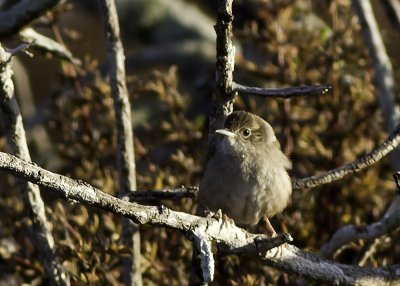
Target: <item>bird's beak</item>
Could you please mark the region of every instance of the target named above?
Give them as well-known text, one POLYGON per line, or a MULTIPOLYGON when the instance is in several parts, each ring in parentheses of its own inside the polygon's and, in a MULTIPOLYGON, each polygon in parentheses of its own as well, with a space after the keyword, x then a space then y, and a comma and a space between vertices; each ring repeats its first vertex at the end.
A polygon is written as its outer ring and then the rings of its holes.
POLYGON ((225 129, 219 129, 214 132, 217 133, 230 137, 236 137, 236 134, 225 129))

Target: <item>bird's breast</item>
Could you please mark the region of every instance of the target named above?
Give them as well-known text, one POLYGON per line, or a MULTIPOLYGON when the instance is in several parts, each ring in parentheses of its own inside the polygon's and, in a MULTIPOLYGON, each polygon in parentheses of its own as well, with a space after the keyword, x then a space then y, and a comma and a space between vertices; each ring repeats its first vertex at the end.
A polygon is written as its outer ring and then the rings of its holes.
POLYGON ((251 158, 239 156, 230 156, 226 153, 219 152, 209 160, 203 177, 200 186, 199 199, 202 206, 214 211, 221 210, 231 218, 239 225, 255 225, 264 215, 271 216, 283 209, 286 205, 290 194, 287 192, 279 192, 280 188, 288 189, 288 183, 291 191, 289 178, 283 166, 277 170, 273 166, 269 166, 267 162, 262 162, 257 158, 251 158), (283 184, 279 181, 283 174, 283 184), (286 177, 289 183, 284 182, 286 177))

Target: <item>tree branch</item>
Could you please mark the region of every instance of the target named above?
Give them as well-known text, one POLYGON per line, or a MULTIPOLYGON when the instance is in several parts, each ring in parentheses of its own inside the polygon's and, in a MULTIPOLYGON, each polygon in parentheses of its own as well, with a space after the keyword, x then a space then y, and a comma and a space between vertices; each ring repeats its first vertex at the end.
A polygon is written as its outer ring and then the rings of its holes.
POLYGON ((232 5, 233 0, 218 0, 218 9, 217 22, 215 26, 216 36, 217 34, 216 45, 216 60, 217 58, 216 67, 216 97, 214 102, 212 111, 209 118, 210 121, 209 126, 209 140, 211 139, 215 130, 223 127, 224 120, 233 110, 233 106, 234 98, 236 94, 233 90, 233 75, 235 55, 235 48, 232 41, 233 35, 232 31, 233 29, 232 20, 233 22, 232 5))
POLYGON ((0 38, 12 35, 16 33, 23 27, 35 19, 47 10, 52 8, 60 2, 60 0, 37 0, 33 1, 29 0, 21 0, 9 9, 5 11, 0 11, 0 38))
MULTIPOLYGON (((50 227, 46 217, 44 204, 40 194, 39 186, 24 181, 22 193, 23 192, 24 205, 29 209, 31 215, 33 230, 33 238, 35 246, 40 255, 41 262, 50 280, 56 285, 69 285, 69 278, 54 253, 54 240, 50 230, 50 227)), ((0 108, 2 117, 5 122, 9 144, 14 153, 20 158, 26 161, 31 161, 30 155, 26 140, 25 132, 18 104, 14 95, 14 86, 11 78, 12 73, 10 60, 14 54, 25 49, 27 45, 21 45, 7 53, 0 44, 0 108)))
MULTIPOLYGON (((330 240, 325 244, 322 247, 320 252, 323 257, 328 258, 332 258, 339 249, 350 242, 362 239, 369 241, 363 249, 361 254, 357 260, 360 259, 358 263, 359 265, 363 265, 368 257, 374 252, 382 237, 391 233, 400 228, 400 198, 398 195, 393 201, 381 220, 372 224, 363 226, 349 225, 344 226, 337 230, 330 240)), ((393 174, 397 186, 400 187, 398 180, 400 176, 400 171, 393 174)), ((397 194, 400 190, 396 190, 397 194)))
POLYGON ((234 82, 233 85, 233 90, 240 93, 250 95, 257 95, 269 97, 275 97, 286 98, 284 99, 290 98, 294 96, 301 96, 320 95, 324 94, 331 90, 333 86, 327 85, 303 86, 299 87, 277 88, 267 88, 251 87, 242 85, 234 82))
MULTIPOLYGON (((366 44, 369 50, 369 54, 373 63, 375 84, 377 87, 377 92, 378 100, 386 126, 387 133, 391 133, 400 122, 400 109, 395 100, 396 94, 396 87, 392 65, 388 55, 382 38, 380 34, 378 25, 376 21, 373 13, 371 4, 369 0, 352 0, 353 6, 354 6, 360 20, 366 44)), ((393 151, 391 156, 392 164, 396 170, 400 168, 400 149, 393 151)))
MULTIPOLYGON (((131 109, 126 83, 125 64, 125 57, 123 47, 120 38, 120 31, 117 12, 114 0, 99 0, 105 31, 105 35, 107 43, 107 49, 109 66, 111 91, 114 103, 114 107, 116 118, 117 139, 118 147, 117 154, 119 182, 119 195, 123 196, 132 190, 136 190, 136 172, 134 152, 131 109)), ((138 227, 128 220, 123 220, 123 232, 122 236, 125 244, 132 252, 132 257, 124 257, 124 279, 126 285, 134 285, 138 286, 142 285, 142 279, 140 271, 140 233, 138 227)))
POLYGON ((390 215, 384 217, 379 221, 369 225, 360 226, 354 225, 348 225, 344 226, 337 230, 330 240, 322 247, 320 252, 322 256, 328 258, 332 258, 333 255, 338 248, 350 242, 358 240, 358 239, 371 240, 391 233, 400 227, 400 209, 398 209, 390 215))
POLYGON ((137 223, 156 225, 170 228, 184 232, 189 237, 200 233, 206 238, 229 247, 239 253, 259 258, 267 264, 283 271, 310 279, 327 282, 332 284, 355 285, 388 285, 400 282, 400 265, 372 268, 363 268, 356 266, 339 264, 321 258, 309 252, 302 251, 294 246, 290 245, 261 252, 257 246, 264 235, 251 234, 229 222, 218 217, 200 217, 185 213, 171 210, 162 206, 147 206, 129 202, 116 198, 91 186, 85 182, 73 180, 67 177, 47 171, 35 165, 3 152, 0 152, 0 169, 46 188, 47 190, 52 191, 69 201, 78 201, 84 204, 96 207, 131 219, 137 223), (198 230, 203 227, 204 231, 198 230))
POLYGON ((385 156, 396 148, 400 143, 400 124, 388 138, 371 152, 352 162, 326 172, 320 174, 305 178, 301 179, 293 180, 293 188, 295 189, 316 187, 325 184, 330 183, 337 180, 342 178, 347 175, 355 173, 372 165, 377 162, 385 156))
POLYGON ((63 45, 53 40, 38 33, 32 28, 26 28, 19 33, 20 38, 22 41, 30 43, 34 47, 44 51, 52 54, 62 59, 64 59, 77 66, 81 66, 81 61, 73 56, 71 52, 63 45))

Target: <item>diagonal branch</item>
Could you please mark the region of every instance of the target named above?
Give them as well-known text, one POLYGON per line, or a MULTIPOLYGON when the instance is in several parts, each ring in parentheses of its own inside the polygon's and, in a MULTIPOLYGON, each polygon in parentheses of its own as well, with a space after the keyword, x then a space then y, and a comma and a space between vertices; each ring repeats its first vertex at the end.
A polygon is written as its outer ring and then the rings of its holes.
POLYGON ((33 47, 34 47, 43 51, 48 52, 62 59, 64 59, 77 66, 81 66, 81 61, 73 56, 71 52, 63 45, 47 37, 42 35, 31 28, 26 28, 19 33, 20 39, 25 42, 31 43, 33 47))
POLYGON ((301 96, 320 95, 324 94, 331 90, 333 86, 327 85, 303 86, 299 87, 277 88, 267 88, 251 87, 242 85, 234 82, 233 85, 233 90, 240 93, 250 95, 257 95, 269 97, 278 97, 287 99, 296 96, 301 96))
POLYGON ((35 165, 3 152, 0 152, 0 169, 46 188, 46 190, 51 191, 70 201, 78 201, 86 205, 93 206, 112 213, 124 216, 138 223, 156 225, 170 228, 184 232, 188 236, 195 235, 195 230, 204 229, 203 236, 219 244, 227 245, 236 252, 255 257, 280 270, 309 279, 321 281, 337 285, 392 285, 400 282, 399 264, 385 267, 365 268, 357 266, 335 263, 299 249, 289 244, 284 247, 267 250, 260 248, 260 235, 249 233, 218 217, 200 217, 185 213, 171 210, 162 206, 147 206, 128 202, 114 197, 93 187, 85 182, 74 180, 64 176, 47 171, 35 165))
POLYGON ((400 227, 400 209, 398 209, 390 215, 384 217, 379 221, 368 225, 360 226, 352 225, 348 225, 344 226, 337 230, 330 240, 321 249, 321 255, 327 258, 331 258, 337 249, 346 244, 350 242, 355 241, 360 239, 367 240, 371 240, 391 233, 400 227))
POLYGON ((400 125, 398 125, 391 135, 381 144, 377 146, 374 150, 360 158, 350 163, 348 163, 342 166, 323 173, 302 179, 298 179, 293 181, 293 188, 296 189, 306 188, 310 188, 333 182, 340 179, 349 174, 355 173, 372 165, 377 162, 385 156, 392 151, 397 148, 400 143, 400 125))
MULTIPOLYGON (((320 252, 323 257, 328 258, 332 258, 345 244, 362 239, 367 241, 367 243, 363 248, 363 249, 356 259, 358 260, 358 265, 363 265, 368 258, 375 250, 377 245, 380 244, 383 237, 395 231, 400 228, 400 197, 397 196, 393 201, 380 221, 367 225, 346 225, 337 230, 329 241, 323 245, 320 252)), ((400 173, 396 171, 393 175, 397 185, 399 184, 397 177, 400 173)))

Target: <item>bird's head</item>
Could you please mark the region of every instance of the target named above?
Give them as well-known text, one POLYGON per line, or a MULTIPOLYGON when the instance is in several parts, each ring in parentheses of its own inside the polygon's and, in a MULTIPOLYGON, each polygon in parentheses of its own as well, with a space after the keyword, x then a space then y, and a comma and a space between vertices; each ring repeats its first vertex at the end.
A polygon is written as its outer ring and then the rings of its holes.
POLYGON ((234 143, 246 146, 250 146, 256 147, 272 145, 276 146, 276 144, 279 144, 276 138, 273 130, 271 126, 264 120, 258 116, 244 111, 237 111, 230 114, 226 119, 224 125, 224 129, 219 129, 215 131, 216 133, 228 138, 228 139, 232 144, 234 143))

